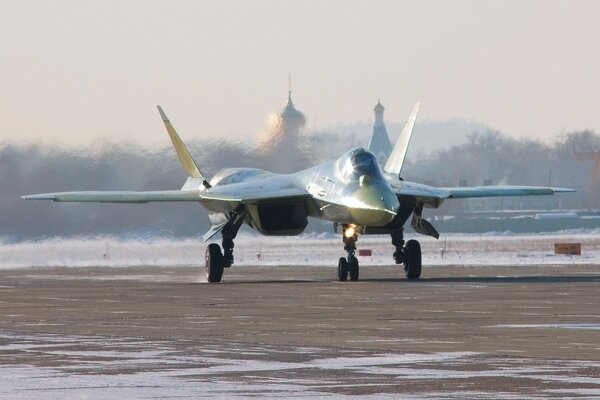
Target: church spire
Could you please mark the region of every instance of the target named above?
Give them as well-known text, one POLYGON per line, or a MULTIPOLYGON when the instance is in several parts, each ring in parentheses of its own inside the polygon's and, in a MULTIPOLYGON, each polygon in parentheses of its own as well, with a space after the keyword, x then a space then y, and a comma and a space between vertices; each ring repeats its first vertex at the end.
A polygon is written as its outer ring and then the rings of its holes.
POLYGON ((385 108, 378 98, 378 101, 373 110, 375 114, 375 121, 372 134, 368 148, 376 157, 380 165, 385 165, 385 163, 392 151, 392 147, 383 119, 383 115, 385 108))
POLYGON ((378 102, 376 105, 373 110, 375 114, 375 121, 374 126, 384 126, 383 115, 385 108, 381 103, 379 99, 378 98, 378 102))
POLYGON ((283 126, 284 134, 286 131, 288 135, 293 135, 297 134, 299 128, 305 124, 305 118, 303 114, 295 108, 292 100, 291 89, 291 74, 288 78, 288 100, 286 105, 280 114, 281 119, 283 126))
POLYGON ((289 73, 288 76, 288 104, 289 106, 293 106, 293 104, 291 96, 291 73, 289 73))

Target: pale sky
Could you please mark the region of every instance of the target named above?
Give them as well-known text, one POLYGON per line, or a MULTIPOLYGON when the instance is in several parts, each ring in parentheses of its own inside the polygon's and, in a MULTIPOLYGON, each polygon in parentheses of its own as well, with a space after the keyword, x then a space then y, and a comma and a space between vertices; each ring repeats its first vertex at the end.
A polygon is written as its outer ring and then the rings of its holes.
POLYGON ((462 118, 481 122, 515 137, 555 138, 559 132, 588 128, 600 133, 600 1, 132 1, 0 1, 0 141, 34 142, 71 146, 92 145, 99 140, 127 139, 151 145, 169 144, 155 106, 161 103, 184 140, 247 135, 252 142, 265 128, 267 115, 282 109, 287 98, 288 72, 292 74, 293 101, 306 114, 309 127, 325 128, 337 123, 373 119, 372 109, 379 96, 386 107, 387 121, 404 121, 416 100, 422 102, 420 119, 462 118))

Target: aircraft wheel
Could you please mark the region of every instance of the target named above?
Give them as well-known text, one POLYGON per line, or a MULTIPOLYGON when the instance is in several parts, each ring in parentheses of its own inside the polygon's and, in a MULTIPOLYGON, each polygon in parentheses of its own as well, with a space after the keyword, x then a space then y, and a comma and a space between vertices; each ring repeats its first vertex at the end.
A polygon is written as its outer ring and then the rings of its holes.
POLYGON ((358 281, 359 277, 359 265, 358 261, 355 257, 353 261, 348 262, 348 269, 351 281, 358 281))
POLYGON ((406 243, 405 252, 405 261, 404 261, 406 276, 409 279, 419 279, 421 274, 422 267, 421 248, 419 242, 415 240, 410 240, 406 243))
POLYGON ((207 280, 212 283, 216 283, 221 282, 224 268, 223 261, 223 257, 220 246, 216 242, 208 245, 206 252, 205 261, 207 280))
POLYGON ((346 281, 347 279, 349 270, 347 260, 343 257, 339 258, 337 273, 339 282, 340 281, 346 281))

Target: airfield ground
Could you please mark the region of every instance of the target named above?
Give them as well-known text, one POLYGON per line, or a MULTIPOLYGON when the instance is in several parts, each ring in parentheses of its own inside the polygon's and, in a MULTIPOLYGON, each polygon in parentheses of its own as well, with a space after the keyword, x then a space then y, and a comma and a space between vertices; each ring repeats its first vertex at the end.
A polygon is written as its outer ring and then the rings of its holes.
POLYGON ((248 266, 230 268, 222 284, 203 284, 200 270, 187 267, 70 268, 59 267, 0 270, 0 398, 191 398, 214 397, 237 398, 341 398, 360 395, 364 398, 454 399, 471 398, 519 399, 556 398, 600 398, 600 265, 548 265, 540 266, 443 266, 424 268, 424 280, 407 282, 397 266, 363 266, 359 282, 336 282, 334 268, 303 266, 264 267, 248 266))

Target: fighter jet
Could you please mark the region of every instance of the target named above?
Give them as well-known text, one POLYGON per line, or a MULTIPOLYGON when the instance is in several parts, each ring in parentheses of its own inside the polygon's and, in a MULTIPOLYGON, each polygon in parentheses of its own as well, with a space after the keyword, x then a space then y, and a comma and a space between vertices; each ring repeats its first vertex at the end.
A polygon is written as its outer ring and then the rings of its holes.
POLYGON ((419 108, 417 103, 402 131, 385 166, 381 167, 373 154, 365 148, 354 148, 334 160, 291 174, 279 174, 252 168, 233 168, 222 170, 209 180, 202 172, 160 106, 158 110, 183 168, 188 177, 181 190, 155 191, 93 191, 38 194, 21 197, 27 200, 51 200, 59 202, 139 203, 184 201, 201 203, 207 210, 212 227, 202 238, 207 242, 220 232, 223 244, 211 243, 206 248, 205 265, 208 282, 220 282, 225 269, 234 263, 234 240, 243 223, 262 234, 270 236, 297 235, 305 230, 309 217, 333 222, 335 226, 341 226, 344 249, 348 255, 339 259, 336 279, 355 281, 359 279, 359 263, 355 255, 358 236, 362 234, 389 234, 394 248, 393 259, 396 264, 402 264, 407 278, 413 280, 420 278, 422 269, 421 250, 418 240, 404 240, 404 224, 411 218, 411 227, 418 233, 439 238, 438 232, 423 216, 423 208, 438 208, 448 199, 481 197, 546 195, 574 191, 567 188, 516 186, 449 187, 439 188, 402 179, 402 169, 419 108))

